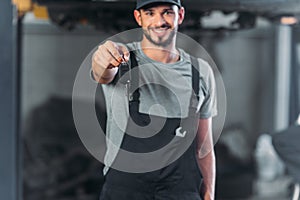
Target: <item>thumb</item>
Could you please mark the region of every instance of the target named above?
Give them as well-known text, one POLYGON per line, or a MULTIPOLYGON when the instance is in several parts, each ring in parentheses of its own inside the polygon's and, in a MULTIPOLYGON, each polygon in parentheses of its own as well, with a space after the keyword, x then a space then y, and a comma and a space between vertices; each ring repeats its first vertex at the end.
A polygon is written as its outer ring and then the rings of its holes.
POLYGON ((126 63, 127 62, 129 61, 130 53, 126 46, 121 45, 119 48, 120 52, 122 56, 126 63))

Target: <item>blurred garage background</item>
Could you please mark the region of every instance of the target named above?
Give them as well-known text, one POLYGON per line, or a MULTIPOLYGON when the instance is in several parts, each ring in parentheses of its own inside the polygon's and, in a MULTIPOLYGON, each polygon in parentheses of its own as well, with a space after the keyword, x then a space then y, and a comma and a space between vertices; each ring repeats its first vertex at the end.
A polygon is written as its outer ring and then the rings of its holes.
MULTIPOLYGON (((41 0, 2 0, 0 4, 0 145, 0 197, 4 200, 97 200, 104 180, 101 174, 102 164, 89 154, 80 140, 73 122, 72 109, 72 91, 76 74, 86 56, 99 44, 109 37, 126 30, 137 27, 133 19, 134 0, 41 0)), ((224 123, 215 120, 214 130, 224 129, 215 147, 217 158, 217 175, 216 200, 224 200, 244 199, 249 200, 269 199, 276 200, 297 200, 298 181, 287 169, 286 164, 272 146, 272 136, 281 132, 288 132, 289 128, 295 125, 299 114, 300 62, 300 0, 183 0, 187 15, 180 31, 198 41, 206 50, 215 62, 220 73, 218 79, 223 79, 227 100, 226 119, 224 123)), ((101 102, 96 107, 103 110, 101 102)))

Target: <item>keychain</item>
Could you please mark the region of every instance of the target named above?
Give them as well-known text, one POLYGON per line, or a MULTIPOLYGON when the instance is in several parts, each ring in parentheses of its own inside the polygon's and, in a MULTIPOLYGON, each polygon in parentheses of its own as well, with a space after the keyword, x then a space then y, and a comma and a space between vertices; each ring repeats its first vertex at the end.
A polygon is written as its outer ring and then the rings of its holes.
POLYGON ((119 65, 119 82, 123 84, 124 84, 127 92, 126 93, 127 96, 129 101, 133 100, 132 99, 132 95, 130 91, 131 83, 131 77, 130 66, 128 62, 124 61, 119 65))

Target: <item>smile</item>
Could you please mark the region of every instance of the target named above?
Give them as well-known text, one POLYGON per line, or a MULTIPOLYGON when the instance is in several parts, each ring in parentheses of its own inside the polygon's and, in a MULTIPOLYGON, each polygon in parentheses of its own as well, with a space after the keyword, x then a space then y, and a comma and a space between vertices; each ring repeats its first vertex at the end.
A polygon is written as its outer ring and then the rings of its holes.
POLYGON ((169 28, 165 27, 167 28, 153 28, 150 30, 156 34, 156 35, 161 36, 162 36, 168 32, 169 28))

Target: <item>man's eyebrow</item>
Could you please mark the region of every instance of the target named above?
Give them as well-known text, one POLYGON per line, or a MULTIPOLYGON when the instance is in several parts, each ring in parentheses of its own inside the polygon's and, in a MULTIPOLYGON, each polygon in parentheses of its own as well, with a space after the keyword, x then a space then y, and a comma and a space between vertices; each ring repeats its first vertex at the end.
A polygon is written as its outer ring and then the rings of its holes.
POLYGON ((171 8, 167 8, 162 11, 175 11, 171 8))
MULTIPOLYGON (((167 9, 163 9, 162 12, 162 13, 167 12, 176 12, 171 8, 165 8, 167 9)), ((142 11, 144 12, 153 12, 153 9, 151 8, 147 8, 142 11)))
MULTIPOLYGON (((174 11, 172 7, 171 6, 162 10, 165 11, 170 11, 170 10, 174 11)), ((153 8, 151 7, 147 8, 145 8, 141 10, 148 11, 153 11, 153 8)))
POLYGON ((143 12, 149 11, 153 11, 153 9, 151 8, 145 8, 141 10, 145 11, 143 12))

